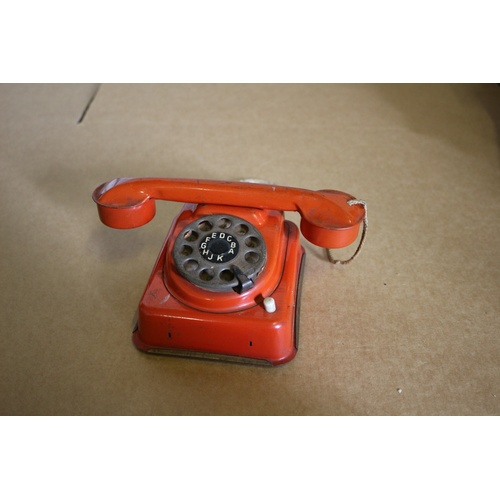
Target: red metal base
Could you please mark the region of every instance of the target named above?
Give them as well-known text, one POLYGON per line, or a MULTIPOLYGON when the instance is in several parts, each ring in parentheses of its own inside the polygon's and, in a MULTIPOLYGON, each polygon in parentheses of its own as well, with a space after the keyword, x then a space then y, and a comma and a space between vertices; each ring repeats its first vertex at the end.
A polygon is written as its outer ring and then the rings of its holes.
POLYGON ((280 258, 280 272, 276 280, 276 286, 270 295, 276 302, 276 312, 266 312, 261 295, 256 296, 248 307, 230 312, 223 312, 200 310, 184 304, 167 289, 165 275, 166 257, 169 244, 168 236, 153 270, 148 284, 139 305, 137 329, 133 332, 133 340, 136 347, 144 352, 254 364, 277 365, 289 362, 296 355, 298 344, 298 304, 301 269, 305 254, 301 245, 297 227, 291 221, 284 221, 281 237, 286 239, 284 259, 280 258))

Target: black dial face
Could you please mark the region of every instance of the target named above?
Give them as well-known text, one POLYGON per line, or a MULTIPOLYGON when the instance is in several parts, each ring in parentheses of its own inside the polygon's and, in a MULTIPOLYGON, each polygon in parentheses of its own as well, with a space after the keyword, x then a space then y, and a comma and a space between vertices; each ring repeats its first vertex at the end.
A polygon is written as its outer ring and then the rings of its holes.
POLYGON ((176 268, 181 275, 192 283, 202 288, 213 291, 245 290, 252 286, 254 281, 265 266, 267 255, 265 242, 258 229, 246 220, 228 214, 213 214, 196 220, 184 227, 177 237, 173 249, 173 255, 176 268))
POLYGON ((205 236, 199 247, 199 252, 203 258, 210 262, 217 263, 225 263, 235 258, 238 253, 239 248, 239 244, 236 238, 231 234, 224 232, 212 232, 205 236))

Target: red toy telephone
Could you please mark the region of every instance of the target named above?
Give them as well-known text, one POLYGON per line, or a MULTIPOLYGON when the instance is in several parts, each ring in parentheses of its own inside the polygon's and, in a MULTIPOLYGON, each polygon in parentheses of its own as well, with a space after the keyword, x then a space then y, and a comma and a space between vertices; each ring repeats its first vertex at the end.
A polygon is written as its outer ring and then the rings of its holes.
POLYGON ((296 355, 298 344, 298 308, 300 277, 305 254, 296 225, 284 219, 283 211, 298 211, 301 216, 300 231, 313 244, 327 248, 341 248, 354 242, 365 215, 365 207, 350 203, 354 197, 338 191, 316 191, 254 183, 151 178, 119 178, 101 185, 92 193, 101 221, 110 227, 124 229, 138 227, 150 221, 155 215, 155 200, 168 200, 187 203, 172 224, 139 305, 137 326, 132 336, 137 349, 153 353, 261 364, 277 365, 290 361, 296 355))

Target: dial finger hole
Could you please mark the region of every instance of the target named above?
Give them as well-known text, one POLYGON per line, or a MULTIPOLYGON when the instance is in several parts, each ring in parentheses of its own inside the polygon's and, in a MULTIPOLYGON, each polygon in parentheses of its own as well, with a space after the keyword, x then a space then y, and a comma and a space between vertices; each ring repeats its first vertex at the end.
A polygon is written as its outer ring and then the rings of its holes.
POLYGON ((233 272, 229 269, 225 269, 220 272, 219 277, 222 281, 227 282, 229 282, 233 280, 235 276, 233 272))
POLYGON ((245 254, 245 259, 248 263, 252 264, 256 264, 260 259, 260 255, 256 252, 250 251, 245 254))
POLYGON ((232 225, 232 221, 230 219, 226 218, 220 218, 217 224, 219 228, 223 229, 227 229, 228 228, 232 225))
POLYGON ((200 231, 205 231, 203 232, 209 231, 212 229, 213 225, 212 223, 206 220, 202 220, 198 225, 198 229, 199 227, 200 231))
POLYGON ((211 269, 203 269, 199 274, 199 278, 204 281, 210 281, 214 278, 215 274, 213 270, 211 269))
POLYGON ((191 246, 187 245, 183 245, 180 251, 181 255, 186 256, 186 257, 192 254, 193 250, 193 249, 191 246))
POLYGON ((189 231, 186 231, 183 237, 186 241, 192 242, 197 240, 198 236, 198 234, 197 232, 192 230, 187 230, 189 231))
POLYGON ((198 267, 199 265, 197 261, 193 259, 190 259, 185 262, 183 266, 184 268, 187 272, 191 272, 195 271, 198 267))
POLYGON ((260 244, 261 243, 259 239, 253 236, 251 236, 247 238, 246 237, 245 242, 246 246, 250 248, 257 248, 260 244))
POLYGON ((245 224, 239 224, 235 227, 235 231, 238 235, 242 236, 248 233, 249 229, 249 227, 245 224))

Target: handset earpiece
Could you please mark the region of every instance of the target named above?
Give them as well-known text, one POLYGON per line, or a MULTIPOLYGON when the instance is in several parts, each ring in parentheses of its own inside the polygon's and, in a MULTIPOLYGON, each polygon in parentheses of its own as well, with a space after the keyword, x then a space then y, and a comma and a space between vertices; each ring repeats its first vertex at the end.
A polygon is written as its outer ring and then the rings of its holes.
POLYGON ((146 224, 154 218, 156 211, 155 202, 148 193, 142 191, 139 184, 136 179, 122 178, 118 178, 101 185, 94 190, 92 197, 98 208, 98 213, 101 221, 107 226, 118 229, 132 229, 146 224))
POLYGON ((341 248, 352 244, 357 238, 360 226, 364 216, 364 208, 359 205, 350 205, 348 201, 355 200, 353 196, 343 192, 334 190, 323 190, 314 192, 316 200, 309 200, 301 206, 299 212, 301 216, 300 228, 303 235, 307 240, 316 245, 325 248, 341 248), (320 197, 323 197, 322 204, 323 210, 319 209, 317 203, 320 197), (332 207, 337 208, 335 212, 332 207))

